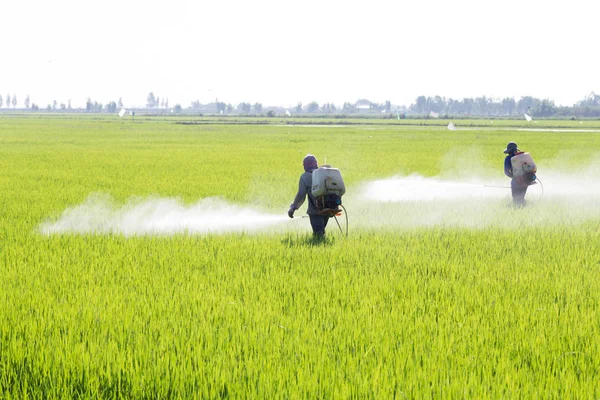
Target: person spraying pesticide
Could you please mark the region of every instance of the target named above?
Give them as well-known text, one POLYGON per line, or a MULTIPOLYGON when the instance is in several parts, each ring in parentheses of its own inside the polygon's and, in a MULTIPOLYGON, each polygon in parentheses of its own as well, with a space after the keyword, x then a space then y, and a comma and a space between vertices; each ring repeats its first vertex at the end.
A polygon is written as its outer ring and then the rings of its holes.
POLYGON ((309 217, 311 226, 315 237, 323 238, 325 234, 325 229, 330 218, 335 216, 340 213, 341 197, 345 192, 345 187, 339 170, 326 165, 319 167, 315 155, 308 154, 303 160, 304 173, 300 176, 298 191, 293 202, 288 211, 288 216, 293 219, 295 211, 299 209, 308 196, 308 204, 307 213, 309 217))
POLYGON ((525 197, 528 187, 536 183, 536 176, 537 168, 533 159, 529 153, 519 150, 517 144, 511 141, 503 152, 507 155, 504 162, 504 169, 505 175, 511 178, 511 188, 513 203, 518 206, 525 206, 525 197))

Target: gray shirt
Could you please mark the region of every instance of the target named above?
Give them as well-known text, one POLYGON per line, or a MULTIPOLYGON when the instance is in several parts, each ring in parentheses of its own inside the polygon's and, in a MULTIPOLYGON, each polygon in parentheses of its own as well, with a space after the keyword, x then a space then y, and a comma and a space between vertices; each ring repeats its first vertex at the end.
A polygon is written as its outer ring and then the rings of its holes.
POLYGON ((295 209, 299 209, 304 202, 308 195, 308 204, 307 215, 316 214, 317 212, 316 204, 315 199, 312 195, 312 171, 308 172, 304 172, 300 177, 299 182, 299 188, 292 205, 295 209))

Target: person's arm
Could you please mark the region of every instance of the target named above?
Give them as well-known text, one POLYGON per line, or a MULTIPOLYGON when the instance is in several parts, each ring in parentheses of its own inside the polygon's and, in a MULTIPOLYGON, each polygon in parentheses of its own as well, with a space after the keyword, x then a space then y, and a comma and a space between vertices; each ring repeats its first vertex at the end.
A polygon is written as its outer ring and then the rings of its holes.
POLYGON ((300 208, 304 202, 306 198, 307 193, 305 184, 303 180, 301 175, 299 182, 299 186, 298 191, 293 202, 291 206, 293 206, 296 210, 300 208))
POLYGON ((290 206, 290 208, 288 212, 289 218, 293 218, 294 211, 300 208, 304 202, 307 194, 306 188, 301 175, 299 182, 299 186, 298 191, 293 202, 290 206))
POLYGON ((504 167, 504 171, 505 175, 511 178, 513 178, 513 171, 512 167, 511 158, 512 157, 508 156, 505 158, 504 167))

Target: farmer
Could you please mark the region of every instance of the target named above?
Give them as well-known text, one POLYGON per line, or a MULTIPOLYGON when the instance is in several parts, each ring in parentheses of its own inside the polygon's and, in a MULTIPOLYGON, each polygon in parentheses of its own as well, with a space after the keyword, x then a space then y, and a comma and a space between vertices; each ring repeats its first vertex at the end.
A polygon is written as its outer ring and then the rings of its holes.
POLYGON ((317 158, 309 153, 303 160, 304 173, 300 176, 299 183, 299 188, 294 200, 288 211, 288 216, 293 219, 294 212, 302 206, 302 205, 308 195, 308 204, 307 213, 310 219, 310 223, 315 237, 323 238, 325 234, 325 229, 329 220, 329 216, 319 215, 318 212, 315 199, 312 194, 312 172, 318 168, 317 158))
POLYGON ((513 203, 518 206, 525 206, 525 196, 529 185, 532 184, 535 179, 535 175, 516 177, 515 178, 511 159, 516 155, 522 153, 518 148, 516 143, 511 141, 507 145, 506 149, 503 151, 507 155, 504 162, 504 169, 505 175, 511 178, 511 188, 513 203))

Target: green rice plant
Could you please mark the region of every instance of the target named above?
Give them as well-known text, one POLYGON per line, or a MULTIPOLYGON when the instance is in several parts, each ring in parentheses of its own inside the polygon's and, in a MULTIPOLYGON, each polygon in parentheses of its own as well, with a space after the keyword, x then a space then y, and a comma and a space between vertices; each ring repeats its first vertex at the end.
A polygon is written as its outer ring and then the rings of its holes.
POLYGON ((378 204, 362 201, 358 193, 365 182, 395 176, 451 177, 460 175, 463 156, 482 179, 502 179, 503 146, 512 139, 533 153, 540 167, 559 165, 569 172, 594 163, 599 136, 588 132, 535 132, 498 129, 450 131, 441 126, 398 126, 378 125, 333 127, 219 124, 179 125, 168 119, 149 118, 134 122, 110 119, 1 117, 0 124, 0 398, 364 398, 501 398, 599 398, 600 218, 577 207, 566 211, 564 204, 545 197, 520 210, 499 201, 488 207, 462 203, 443 210, 444 225, 401 224, 436 212, 436 203, 378 204), (326 241, 314 241, 309 235, 308 221, 301 221, 292 229, 254 233, 146 235, 100 234, 42 234, 39 227, 44 221, 57 219, 65 209, 81 204, 93 193, 107 194, 119 207, 133 197, 179 198, 186 206, 215 195, 232 203, 283 216, 296 190, 303 156, 309 152, 342 169, 348 189, 347 202, 351 226, 347 239, 330 227, 326 241), (477 226, 452 223, 467 212, 488 222, 477 226))

